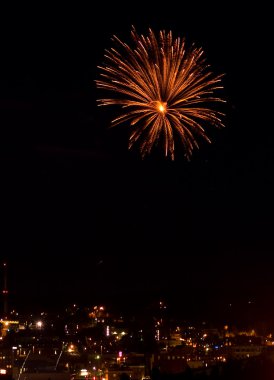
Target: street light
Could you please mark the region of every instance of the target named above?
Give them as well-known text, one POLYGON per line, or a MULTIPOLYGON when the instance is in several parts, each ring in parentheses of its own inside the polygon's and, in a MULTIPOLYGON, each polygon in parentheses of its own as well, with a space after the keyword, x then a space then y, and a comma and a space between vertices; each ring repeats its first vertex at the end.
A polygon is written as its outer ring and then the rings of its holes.
POLYGON ((43 322, 41 321, 37 321, 36 323, 36 327, 41 330, 42 326, 43 326, 43 322))
POLYGON ((14 353, 16 349, 17 351, 17 346, 12 346, 11 357, 11 374, 13 379, 14 377, 14 368, 15 356, 14 358, 15 353, 14 353))

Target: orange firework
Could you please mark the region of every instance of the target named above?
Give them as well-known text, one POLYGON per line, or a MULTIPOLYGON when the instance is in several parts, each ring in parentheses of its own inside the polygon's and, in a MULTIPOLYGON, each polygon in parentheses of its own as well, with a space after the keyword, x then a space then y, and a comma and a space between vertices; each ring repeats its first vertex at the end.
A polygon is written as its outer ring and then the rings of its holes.
POLYGON ((98 99, 99 105, 120 105, 124 112, 121 116, 112 121, 113 126, 129 121, 130 130, 129 149, 138 142, 142 158, 149 153, 158 142, 164 149, 165 156, 174 159, 175 141, 182 142, 186 158, 190 158, 194 147, 198 147, 197 139, 202 138, 210 142, 205 132, 204 128, 207 124, 219 127, 223 126, 221 119, 222 113, 211 108, 212 104, 224 101, 213 93, 222 88, 221 81, 222 75, 213 75, 204 57, 203 49, 192 46, 187 50, 185 40, 179 38, 173 39, 172 32, 160 31, 158 40, 153 31, 149 30, 149 36, 139 36, 133 27, 131 35, 135 45, 133 49, 114 35, 113 40, 118 45, 118 49, 112 48, 106 51, 105 57, 106 62, 103 66, 99 66, 101 78, 95 81, 98 88, 111 91, 114 97, 98 99))

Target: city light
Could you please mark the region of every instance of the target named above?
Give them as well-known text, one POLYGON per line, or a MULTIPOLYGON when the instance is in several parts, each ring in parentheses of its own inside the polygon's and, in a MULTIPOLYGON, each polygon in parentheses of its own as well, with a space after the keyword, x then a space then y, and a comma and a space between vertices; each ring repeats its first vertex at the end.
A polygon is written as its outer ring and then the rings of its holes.
POLYGON ((37 321, 36 323, 36 327, 39 329, 41 329, 43 326, 43 322, 41 321, 37 321))

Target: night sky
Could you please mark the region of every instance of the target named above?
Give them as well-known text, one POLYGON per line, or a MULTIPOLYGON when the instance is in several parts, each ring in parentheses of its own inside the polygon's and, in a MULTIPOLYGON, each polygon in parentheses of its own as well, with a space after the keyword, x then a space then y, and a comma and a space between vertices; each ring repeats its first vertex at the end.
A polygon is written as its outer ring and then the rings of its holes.
POLYGON ((168 2, 164 7, 153 2, 123 3, 116 1, 83 6, 79 5, 29 8, 24 4, 19 8, 2 10, 0 93, 1 223, 0 256, 9 263, 9 283, 12 305, 21 308, 75 302, 90 304, 104 300, 128 305, 143 299, 166 297, 184 311, 203 302, 207 305, 234 302, 245 305, 250 299, 262 307, 266 314, 274 316, 273 235, 273 162, 272 61, 270 57, 272 47, 270 10, 262 3, 240 7, 236 2, 168 2), (115 34, 129 44, 131 24, 135 26, 138 32, 146 34, 150 27, 155 31, 163 29, 173 31, 174 37, 181 36, 203 48, 208 61, 216 74, 225 73, 223 94, 226 99, 225 129, 217 130, 209 129, 212 145, 202 144, 200 150, 195 151, 191 163, 184 160, 183 151, 177 150, 174 163, 155 154, 142 161, 136 152, 127 151, 127 128, 107 129, 119 109, 95 106, 99 93, 94 82, 99 76, 97 66, 102 63, 105 48, 111 47, 111 36, 115 34))

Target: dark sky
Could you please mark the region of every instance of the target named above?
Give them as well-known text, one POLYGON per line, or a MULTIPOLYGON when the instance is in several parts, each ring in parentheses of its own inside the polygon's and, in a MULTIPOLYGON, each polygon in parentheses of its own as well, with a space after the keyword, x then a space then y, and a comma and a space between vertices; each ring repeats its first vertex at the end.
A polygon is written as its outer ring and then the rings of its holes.
POLYGON ((81 6, 77 4, 51 7, 28 7, 24 4, 19 8, 2 10, 0 94, 1 126, 1 257, 9 262, 11 294, 15 305, 31 305, 38 300, 56 303, 55 291, 59 300, 80 300, 89 304, 101 297, 124 300, 152 295, 179 295, 178 304, 187 296, 211 300, 218 298, 245 300, 250 298, 273 307, 270 298, 274 288, 273 265, 273 130, 272 95, 271 27, 270 10, 261 2, 256 5, 240 6, 236 2, 172 1, 163 6, 150 2, 123 3, 116 1, 81 6), (141 33, 147 33, 148 28, 172 30, 175 36, 185 36, 188 41, 204 48, 208 61, 216 73, 224 73, 224 95, 227 99, 225 129, 210 131, 213 143, 195 151, 191 162, 186 162, 179 150, 174 163, 154 155, 142 161, 136 154, 127 151, 127 129, 108 130, 116 110, 96 107, 98 95, 94 81, 99 76, 97 67, 103 60, 104 49, 110 47, 113 33, 129 44, 131 24, 141 33))

